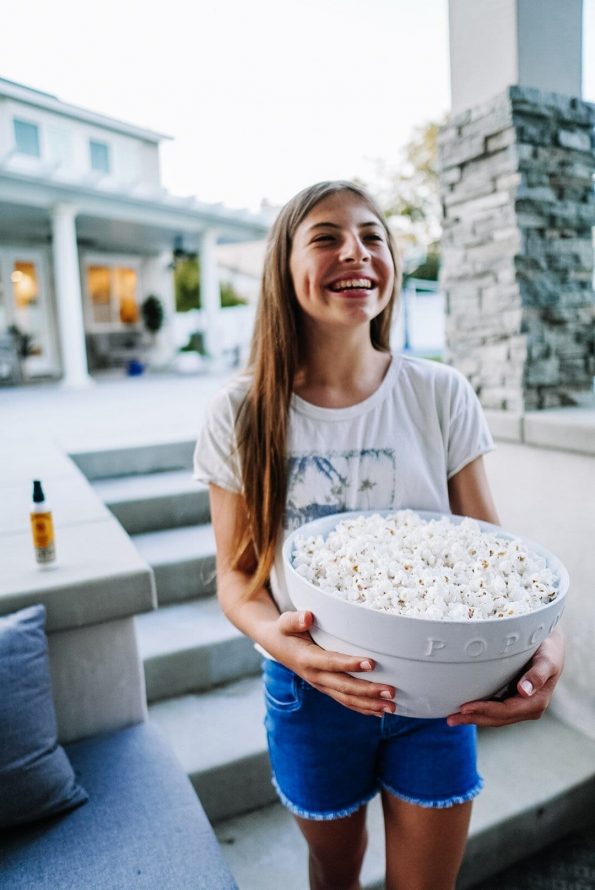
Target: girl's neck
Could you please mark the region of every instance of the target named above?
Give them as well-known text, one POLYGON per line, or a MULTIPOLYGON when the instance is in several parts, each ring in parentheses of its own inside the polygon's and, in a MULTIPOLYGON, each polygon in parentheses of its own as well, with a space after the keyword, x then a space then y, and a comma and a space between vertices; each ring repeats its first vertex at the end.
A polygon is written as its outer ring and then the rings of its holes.
POLYGON ((294 392, 303 399, 320 407, 339 408, 357 404, 372 395, 382 383, 391 361, 390 353, 381 352, 374 348, 366 330, 364 338, 357 338, 344 333, 337 337, 320 338, 308 336, 302 364, 295 381, 294 392))

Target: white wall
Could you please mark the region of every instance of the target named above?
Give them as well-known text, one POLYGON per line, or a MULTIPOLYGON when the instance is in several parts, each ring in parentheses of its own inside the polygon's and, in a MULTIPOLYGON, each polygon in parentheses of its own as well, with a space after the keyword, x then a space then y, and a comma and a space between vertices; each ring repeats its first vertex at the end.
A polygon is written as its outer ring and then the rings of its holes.
POLYGON ((13 118, 17 117, 35 124, 39 127, 41 158, 37 159, 17 154, 11 155, 10 168, 28 170, 54 167, 53 176, 77 180, 96 177, 101 184, 110 184, 114 187, 125 189, 135 185, 160 187, 159 155, 157 145, 146 141, 112 131, 106 128, 69 118, 10 99, 5 99, 0 106, 0 159, 14 146, 13 118), (102 175, 91 168, 89 143, 91 139, 106 143, 109 147, 111 169, 109 175, 102 175))
POLYGON ((164 321, 162 329, 157 335, 151 357, 151 364, 156 367, 167 366, 174 356, 177 350, 175 334, 175 294, 173 273, 170 267, 172 258, 171 251, 167 251, 152 257, 144 259, 141 266, 141 290, 139 296, 140 304, 151 294, 156 296, 162 301, 164 312, 164 321))
MULTIPOLYGON (((519 534, 548 548, 563 561, 570 575, 570 588, 561 624, 567 636, 567 653, 565 669, 554 698, 553 709, 558 716, 595 739, 595 651, 593 644, 595 629, 595 594, 593 544, 595 536, 595 456, 498 441, 496 450, 485 458, 486 468, 502 526, 508 531, 519 534)), ((569 428, 569 441, 573 434, 569 428)))

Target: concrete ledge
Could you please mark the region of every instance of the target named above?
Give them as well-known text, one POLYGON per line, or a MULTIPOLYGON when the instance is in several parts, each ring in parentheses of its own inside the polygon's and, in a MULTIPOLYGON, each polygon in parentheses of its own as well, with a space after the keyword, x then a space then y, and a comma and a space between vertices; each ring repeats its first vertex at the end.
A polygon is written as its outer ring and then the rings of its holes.
POLYGON ((485 415, 491 432, 496 440, 523 443, 556 450, 595 455, 595 399, 588 398, 581 406, 576 406, 528 412, 523 415, 505 411, 485 410, 485 415))
POLYGON ((560 408, 537 412, 531 412, 525 415, 524 425, 525 429, 525 443, 565 451, 571 451, 595 455, 595 405, 592 406, 560 408))
POLYGON ((43 603, 47 609, 47 631, 63 630, 129 616, 156 608, 156 596, 153 574, 120 525, 113 517, 72 462, 61 450, 44 438, 5 438, 0 449, 0 547, 2 571, 0 575, 0 614, 5 614, 34 603, 43 603), (32 478, 41 479, 53 513, 56 537, 57 561, 46 568, 38 566, 35 559, 29 524, 32 478))
POLYGON ((63 744, 144 721, 147 715, 144 679, 138 654, 133 617, 48 634, 48 641, 53 695, 58 726, 58 739, 63 744))
POLYGON ((523 415, 511 412, 492 410, 485 409, 484 412, 491 432, 494 438, 500 440, 518 442, 523 442, 523 415))
POLYGON ((70 628, 128 616, 156 608, 156 596, 152 572, 139 555, 127 535, 113 518, 57 529, 57 562, 47 569, 36 566, 32 553, 31 536, 29 532, 6 535, 2 538, 2 574, 0 578, 0 614, 5 614, 35 603, 43 603, 47 609, 47 631, 70 628))

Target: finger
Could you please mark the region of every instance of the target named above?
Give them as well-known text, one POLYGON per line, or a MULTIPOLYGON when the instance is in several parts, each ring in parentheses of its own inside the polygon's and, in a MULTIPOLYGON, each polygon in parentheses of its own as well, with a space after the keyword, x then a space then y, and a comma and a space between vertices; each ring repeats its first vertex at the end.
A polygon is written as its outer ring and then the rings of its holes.
POLYGON ((458 713, 448 717, 447 722, 450 726, 474 724, 478 726, 503 726, 522 721, 539 719, 545 711, 549 698, 543 695, 539 695, 530 701, 519 696, 515 696, 502 702, 474 702, 463 705, 458 713))
POLYGON ((373 699, 343 692, 328 686, 313 683, 311 685, 319 691, 329 696, 342 705, 366 715, 383 716, 384 713, 394 714, 396 707, 394 701, 379 698, 373 699))
MULTIPOLYGON (((316 645, 308 635, 308 640, 312 644, 307 654, 302 657, 304 669, 310 669, 343 672, 365 672, 373 670, 374 666, 373 660, 365 656, 348 656, 335 652, 329 652, 316 645)), ((282 633, 289 636, 308 633, 314 622, 313 612, 307 611, 290 611, 280 614, 278 621, 278 626, 282 633)))
MULTIPOLYGON (((341 653, 324 650, 309 637, 301 637, 301 642, 309 644, 301 648, 299 657, 300 665, 300 673, 311 672, 321 673, 325 672, 340 673, 367 673, 374 670, 375 662, 370 657, 359 655, 346 655, 341 653)), ((356 680, 356 682, 370 682, 368 681, 356 680)))
POLYGON ((394 700, 396 693, 395 688, 385 684, 381 684, 355 678, 344 672, 334 672, 310 670, 308 679, 311 683, 344 695, 373 700, 379 699, 385 702, 394 700))
POLYGON ((524 673, 517 683, 517 689, 520 695, 526 698, 530 697, 541 690, 554 680, 557 672, 555 666, 545 657, 541 657, 533 661, 528 671, 524 673))
POLYGON ((308 611, 303 612, 297 611, 289 611, 283 613, 279 616, 278 623, 280 631, 287 635, 305 633, 310 629, 313 623, 314 619, 313 613, 308 611))
MULTIPOLYGON (((348 672, 369 671, 374 669, 374 660, 365 656, 349 656, 336 652, 330 652, 312 643, 312 649, 309 653, 309 660, 316 659, 312 663, 312 667, 321 670, 348 672)), ((314 614, 309 611, 289 611, 281 614, 278 619, 278 625, 281 632, 287 635, 303 634, 309 631, 314 622, 314 614)))
POLYGON ((323 673, 309 681, 314 687, 326 693, 347 706, 382 711, 394 712, 395 689, 354 679, 345 674, 323 673))
MULTIPOLYGON (((308 637, 309 646, 301 653, 299 673, 313 684, 322 680, 324 686, 329 678, 322 676, 327 673, 346 675, 356 673, 372 671, 375 665, 373 660, 365 656, 347 656, 340 653, 323 650, 308 637)), ((376 684, 354 678, 342 679, 341 685, 333 687, 347 694, 363 694, 375 698, 380 696, 386 700, 394 700, 395 692, 394 687, 376 684)), ((306 633, 313 623, 314 619, 313 613, 308 611, 302 612, 283 612, 278 619, 280 631, 287 635, 297 635, 306 633)))
POLYGON ((365 656, 357 655, 349 656, 341 653, 324 650, 318 646, 314 646, 308 653, 309 666, 314 670, 321 672, 344 673, 366 673, 374 669, 375 665, 373 660, 365 656))

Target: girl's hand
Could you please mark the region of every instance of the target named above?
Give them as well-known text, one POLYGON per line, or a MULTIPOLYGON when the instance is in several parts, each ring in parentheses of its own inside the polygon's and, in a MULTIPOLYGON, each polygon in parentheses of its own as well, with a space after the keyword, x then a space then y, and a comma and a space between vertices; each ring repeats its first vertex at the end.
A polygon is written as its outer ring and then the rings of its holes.
POLYGON ((313 613, 289 611, 280 615, 264 642, 264 646, 270 654, 305 680, 317 690, 326 694, 348 708, 364 715, 382 716, 385 712, 393 713, 395 709, 394 701, 395 693, 394 687, 352 677, 346 672, 372 671, 374 667, 372 659, 359 656, 350 656, 324 650, 315 644, 308 631, 312 626, 314 619, 313 613))
POLYGON ((480 726, 501 726, 523 721, 539 719, 547 708, 564 665, 564 636, 558 627, 541 645, 533 657, 527 670, 517 683, 518 694, 501 702, 489 701, 475 701, 462 705, 459 713, 449 716, 447 721, 450 726, 473 724, 480 726))

